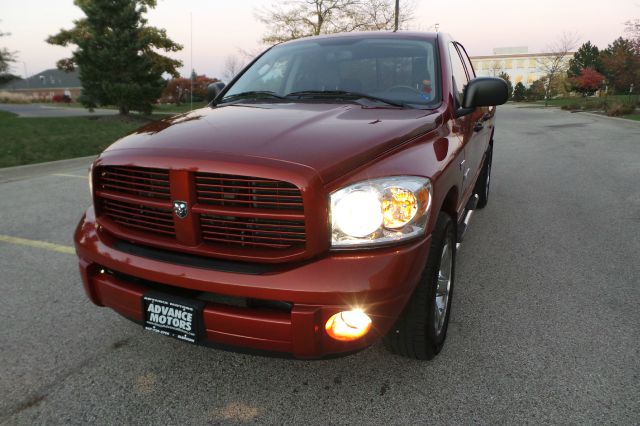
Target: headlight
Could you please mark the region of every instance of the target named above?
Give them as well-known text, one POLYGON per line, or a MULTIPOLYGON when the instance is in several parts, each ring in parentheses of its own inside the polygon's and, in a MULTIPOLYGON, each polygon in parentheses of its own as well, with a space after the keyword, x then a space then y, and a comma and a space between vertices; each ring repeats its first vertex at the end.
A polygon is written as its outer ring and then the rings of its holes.
POLYGON ((330 197, 330 205, 332 228, 331 232, 332 246, 336 247, 381 244, 412 238, 424 233, 431 203, 431 185, 429 179, 410 175, 369 180, 352 185, 332 193, 330 197))
POLYGON ((332 213, 335 220, 335 224, 342 233, 355 237, 365 237, 371 234, 377 230, 383 222, 383 215, 380 207, 379 195, 376 191, 366 190, 355 190, 338 199, 332 209, 332 213))

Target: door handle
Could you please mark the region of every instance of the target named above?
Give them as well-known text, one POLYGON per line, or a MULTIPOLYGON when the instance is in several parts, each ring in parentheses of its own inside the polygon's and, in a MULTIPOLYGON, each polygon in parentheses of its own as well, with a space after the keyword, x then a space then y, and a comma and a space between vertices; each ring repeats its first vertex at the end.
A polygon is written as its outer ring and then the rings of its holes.
POLYGON ((476 122, 474 126, 474 130, 475 132, 479 132, 479 131, 483 130, 484 126, 485 125, 481 122, 476 122))

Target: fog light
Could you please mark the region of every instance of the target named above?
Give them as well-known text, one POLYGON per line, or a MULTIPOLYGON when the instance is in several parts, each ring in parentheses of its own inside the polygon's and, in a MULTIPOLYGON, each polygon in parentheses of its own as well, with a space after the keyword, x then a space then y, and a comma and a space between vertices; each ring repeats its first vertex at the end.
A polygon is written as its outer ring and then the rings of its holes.
POLYGON ((371 318, 361 310, 356 309, 349 311, 344 311, 336 314, 329 318, 325 326, 327 332, 333 339, 344 341, 349 341, 357 339, 365 335, 371 328, 371 318))

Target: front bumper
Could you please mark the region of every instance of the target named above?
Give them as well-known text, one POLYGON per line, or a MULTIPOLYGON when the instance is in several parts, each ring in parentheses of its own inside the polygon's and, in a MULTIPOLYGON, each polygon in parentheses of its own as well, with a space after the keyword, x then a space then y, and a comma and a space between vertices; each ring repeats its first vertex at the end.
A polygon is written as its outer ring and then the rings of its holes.
POLYGON ((192 294, 209 294, 227 297, 288 302, 291 311, 259 307, 242 307, 216 302, 207 302, 203 312, 204 329, 203 343, 279 353, 305 359, 348 353, 362 349, 372 344, 390 329, 399 315, 416 285, 426 261, 430 244, 429 237, 403 245, 366 251, 347 251, 330 253, 325 256, 298 264, 287 264, 276 270, 259 274, 228 272, 172 263, 126 253, 113 247, 118 242, 96 224, 93 208, 90 208, 80 222, 75 233, 75 242, 83 285, 88 296, 95 305, 110 307, 122 315, 137 322, 143 322, 142 297, 156 283, 164 288, 186 291, 192 294), (336 341, 327 335, 323 325, 334 314, 354 307, 362 308, 372 318, 372 330, 363 338, 349 342, 336 341))

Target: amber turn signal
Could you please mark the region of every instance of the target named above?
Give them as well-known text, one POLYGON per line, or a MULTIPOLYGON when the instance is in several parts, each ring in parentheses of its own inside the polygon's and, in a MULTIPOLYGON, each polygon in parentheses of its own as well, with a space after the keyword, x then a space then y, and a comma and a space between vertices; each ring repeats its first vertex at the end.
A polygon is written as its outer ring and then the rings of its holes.
POLYGON ((370 317, 361 310, 357 309, 340 312, 330 317, 325 326, 326 331, 330 337, 337 340, 344 341, 348 341, 355 340, 367 334, 371 327, 372 323, 370 317))
POLYGON ((418 201, 412 191, 397 187, 389 187, 384 193, 382 204, 384 223, 385 228, 395 229, 403 227, 411 221, 415 216, 418 210, 418 201))

